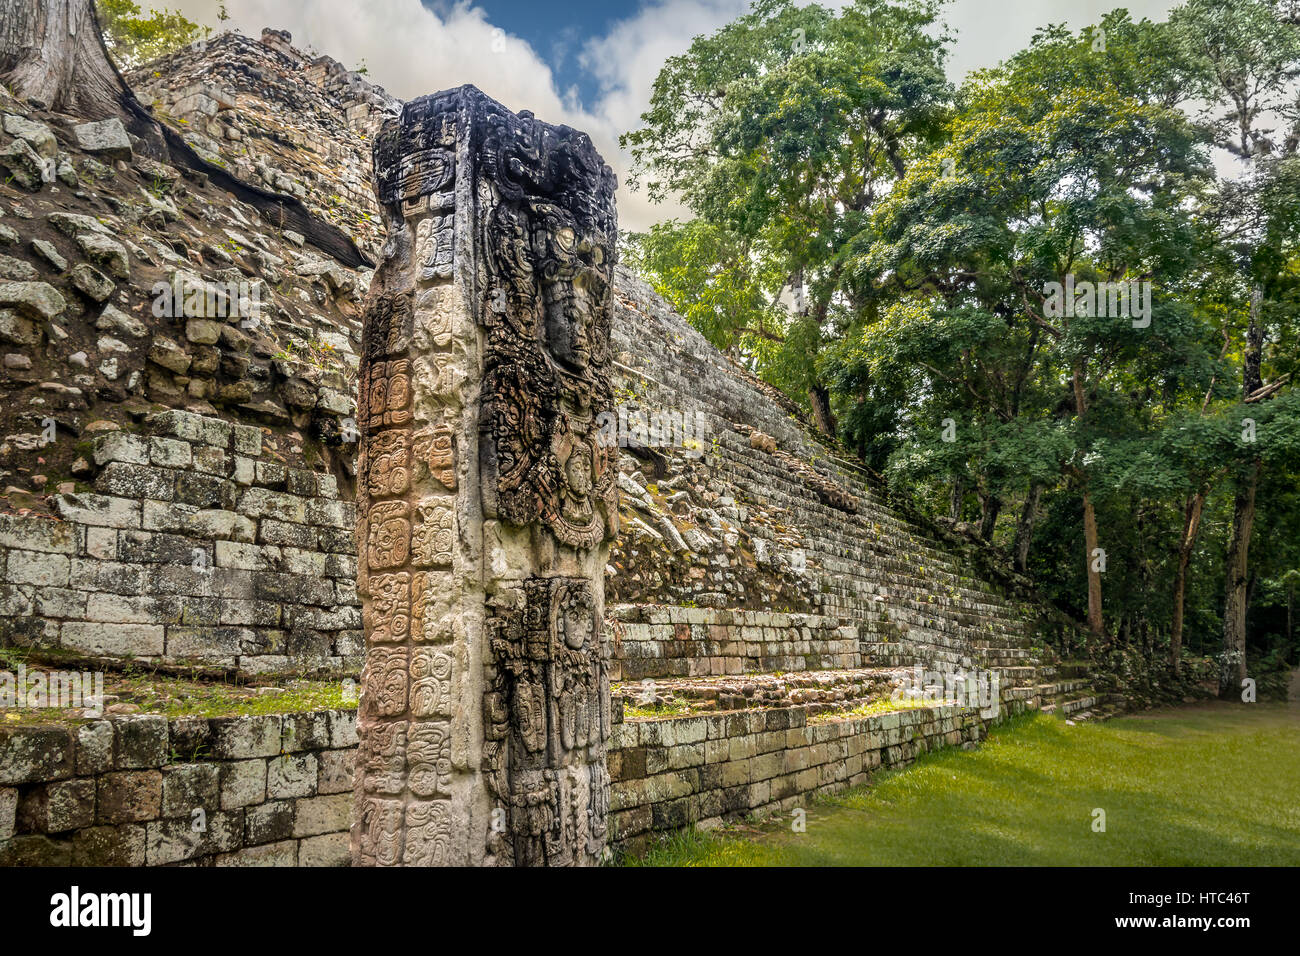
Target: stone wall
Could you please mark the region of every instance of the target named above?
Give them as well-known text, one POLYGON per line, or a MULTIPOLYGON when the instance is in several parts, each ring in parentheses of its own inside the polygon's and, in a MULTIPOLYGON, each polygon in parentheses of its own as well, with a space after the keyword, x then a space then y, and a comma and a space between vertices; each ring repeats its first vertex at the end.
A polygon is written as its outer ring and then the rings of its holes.
MULTIPOLYGON (((991 576, 999 559, 986 547, 901 511, 870 476, 812 430, 788 401, 724 357, 633 274, 620 272, 613 337, 619 375, 618 396, 625 408, 652 413, 671 410, 699 417, 706 427, 696 449, 680 443, 625 449, 621 457, 623 523, 608 571, 609 604, 778 613, 781 628, 791 628, 786 647, 808 640, 801 628, 842 629, 841 637, 818 642, 830 654, 857 656, 830 666, 816 650, 802 663, 798 653, 779 653, 785 669, 935 662, 965 666, 1014 664, 1037 636, 1045 609, 991 576), (812 615, 796 622, 788 615, 812 615)), ((662 650, 682 643, 663 644, 663 630, 653 639, 629 618, 633 634, 623 656, 659 658, 662 650)), ((624 675, 654 674, 655 663, 624 660, 624 675)), ((689 622, 696 641, 715 620, 696 613, 689 622)), ((746 669, 755 666, 754 653, 706 652, 709 658, 747 658, 746 669)))
MULTIPOLYGON (((326 710, 300 714, 215 718, 125 715, 73 725, 0 727, 0 865, 272 865, 339 866, 349 864, 347 829, 357 748, 355 711, 326 710), (202 810, 207 830, 194 831, 195 810, 202 810)), ((873 771, 905 767, 927 750, 979 744, 997 719, 1041 706, 1040 696, 1005 687, 997 717, 954 704, 934 704, 867 716, 846 716, 836 712, 855 701, 829 703, 833 683, 816 674, 807 683, 828 688, 825 698, 769 705, 756 694, 742 704, 721 699, 719 712, 672 717, 622 717, 625 701, 616 697, 609 751, 611 847, 639 853, 655 838, 689 825, 715 826, 727 821, 769 816, 866 782, 873 771)), ((1093 703, 1084 697, 1063 709, 1068 713, 1093 703)), ((878 700, 880 686, 858 688, 878 700)))
POLYGON ((94 471, 90 493, 59 493, 51 498, 57 517, 0 515, 0 644, 144 661, 199 664, 251 672, 355 671, 360 667, 361 635, 355 588, 354 506, 341 498, 333 474, 282 465, 260 428, 170 409, 144 417, 135 432, 115 428, 88 437, 83 450, 94 471))
POLYGON ((0 726, 0 866, 44 865, 131 866, 180 864, 229 866, 258 865, 347 866, 348 827, 356 737, 354 711, 330 710, 296 714, 212 718, 125 714, 73 725, 0 726))
POLYGON ((166 120, 181 124, 182 134, 201 156, 232 170, 241 179, 301 198, 317 216, 343 229, 366 251, 376 254, 383 237, 372 181, 368 143, 385 119, 400 109, 400 102, 333 58, 306 53, 293 45, 290 33, 266 28, 258 40, 228 31, 210 39, 202 48, 190 47, 132 71, 127 78, 139 99, 166 120))
POLYGON ((810 720, 808 709, 796 706, 652 720, 626 720, 615 727, 610 753, 612 841, 622 849, 635 852, 647 847, 652 837, 695 824, 707 828, 752 815, 762 817, 804 805, 815 795, 835 793, 866 782, 873 770, 903 767, 926 751, 955 746, 972 746, 985 738, 990 721, 975 710, 949 705, 868 716, 810 720))
POLYGON ((811 614, 667 606, 619 605, 612 607, 608 621, 614 640, 614 665, 616 680, 744 674, 860 667, 862 659, 861 646, 864 635, 852 620, 811 614))

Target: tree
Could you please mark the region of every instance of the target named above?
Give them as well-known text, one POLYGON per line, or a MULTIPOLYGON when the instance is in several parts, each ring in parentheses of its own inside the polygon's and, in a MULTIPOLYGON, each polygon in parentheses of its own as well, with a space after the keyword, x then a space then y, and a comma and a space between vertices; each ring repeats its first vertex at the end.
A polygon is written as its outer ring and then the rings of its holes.
MULTIPOLYGON (((837 12, 788 0, 758 0, 747 14, 708 37, 697 37, 686 54, 668 59, 656 80, 643 127, 621 138, 635 159, 631 182, 657 200, 677 193, 705 227, 654 237, 687 246, 707 233, 726 247, 728 260, 746 263, 733 286, 751 288, 758 281, 767 304, 786 296, 794 302, 782 327, 762 324, 769 346, 757 355, 758 370, 810 408, 823 431, 834 432, 829 393, 817 370, 816 354, 838 334, 837 326, 853 309, 842 280, 845 253, 868 223, 870 211, 928 140, 938 134, 952 93, 942 67, 947 37, 931 35, 938 5, 934 0, 859 0, 837 12)), ((700 297, 699 270, 679 278, 696 281, 675 291, 683 298, 700 297)), ((657 285, 674 298, 672 272, 657 275, 657 285)))
POLYGON ((5 14, 0 19, 0 75, 18 97, 34 99, 55 110, 97 119, 115 115, 130 120, 121 103, 127 87, 107 57, 101 37, 101 32, 91 0, 6 0, 5 14))
POLYGON ((767 290, 783 278, 763 269, 763 263, 749 254, 749 244, 733 233, 699 218, 685 223, 671 221, 655 225, 646 233, 630 235, 624 258, 632 269, 649 278, 662 296, 716 347, 738 361, 757 360, 766 367, 762 357, 785 341, 785 314, 769 297, 767 290))
MULTIPOLYGON (((98 11, 109 53, 120 68, 129 69, 162 56, 210 35, 211 27, 202 27, 177 11, 153 10, 146 17, 139 4, 129 0, 97 0, 98 11)), ((218 16, 225 13, 223 4, 218 16)))
MULTIPOLYGON (((1247 405, 1272 398, 1289 381, 1289 371, 1266 384, 1263 377, 1268 347, 1268 309, 1277 296, 1287 262, 1284 246, 1295 241, 1295 158, 1300 148, 1300 118, 1296 118, 1296 80, 1300 75, 1300 12, 1290 0, 1190 0, 1171 14, 1170 23, 1181 49, 1188 79, 1208 104, 1204 116, 1217 144, 1244 163, 1248 175, 1225 190, 1221 218, 1223 239, 1245 281, 1234 310, 1242 319, 1240 357, 1241 399, 1247 405)), ((1234 511, 1225 560, 1223 667, 1220 678, 1220 696, 1235 699, 1246 676, 1246 627, 1249 554, 1264 458, 1250 447, 1236 458, 1234 511)))
MULTIPOLYGON (((1145 325, 1097 307, 1064 308, 1063 296, 1077 283, 1144 284, 1164 291, 1187 269, 1189 252, 1201 245, 1185 202, 1208 176, 1209 166, 1187 117, 1170 107, 1171 92, 1156 55, 1163 41, 1154 25, 1116 13, 1104 20, 1105 48, 1098 51, 1091 29, 1076 36, 1060 26, 1040 31, 1029 48, 967 83, 945 147, 916 162, 875 215, 876 240, 852 259, 847 270, 863 296, 909 296, 927 303, 925 322, 871 331, 872 340, 900 334, 913 340, 898 347, 927 375, 916 391, 950 403, 923 421, 931 429, 943 418, 975 420, 976 432, 992 423, 1019 423, 1012 433, 1030 455, 1047 450, 1019 420, 1057 419, 1070 441, 1070 453, 1056 459, 1063 479, 1080 504, 1089 627, 1103 635, 1102 575, 1114 551, 1102 546, 1097 497, 1106 493, 1107 456, 1141 424, 1140 405, 1126 396, 1136 381, 1158 382, 1165 391, 1185 390, 1188 369, 1167 363, 1167 356, 1201 353, 1200 330, 1168 297, 1148 298, 1145 325)), ((991 537, 1007 478, 1027 483, 1025 523, 1031 520, 1041 468, 993 468, 989 457, 974 478, 985 537, 991 537)))

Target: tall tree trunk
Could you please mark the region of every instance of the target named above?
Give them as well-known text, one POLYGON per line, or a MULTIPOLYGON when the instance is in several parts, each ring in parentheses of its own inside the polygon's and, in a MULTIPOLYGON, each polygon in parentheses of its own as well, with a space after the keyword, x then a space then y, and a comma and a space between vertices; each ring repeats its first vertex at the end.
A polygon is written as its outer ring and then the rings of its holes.
POLYGON ((1293 653, 1295 649, 1294 611, 1295 597, 1295 582, 1293 578, 1288 587, 1287 610, 1287 638, 1288 654, 1293 653))
MULTIPOLYGON (((1098 554, 1099 540, 1095 510, 1083 475, 1079 475, 1082 486, 1082 493, 1088 596, 1088 622, 1090 631, 1097 637, 1104 637, 1104 622, 1102 610, 1101 568, 1098 554)), ((1084 386, 1085 370, 1082 363, 1075 365, 1072 376, 1072 383, 1077 417, 1082 419, 1087 410, 1086 395, 1084 386)))
POLYGON ((1235 498, 1233 522, 1227 550, 1225 591, 1223 661, 1220 676, 1219 696, 1225 700, 1239 698, 1242 682, 1247 675, 1245 658, 1248 572, 1248 554, 1255 513, 1256 495, 1262 463, 1257 459, 1242 478, 1235 498))
POLYGON ((962 509, 965 493, 965 485, 962 477, 958 476, 954 480, 950 491, 949 516, 954 522, 961 520, 962 509))
POLYGON ((981 495, 981 521, 979 533, 981 538, 985 541, 991 541, 996 527, 996 523, 1003 503, 996 495, 981 495))
MULTIPOLYGON (((1235 496, 1233 522, 1229 538, 1225 567, 1224 635, 1219 691, 1222 699, 1238 698, 1246 674, 1245 662, 1248 568, 1248 554, 1255 512, 1256 494, 1263 462, 1257 457, 1240 478, 1235 496)), ((1263 288, 1257 282, 1252 291, 1243 360, 1243 395, 1246 399, 1262 388, 1262 358, 1264 331, 1261 315, 1264 295, 1263 288)))
POLYGON ((0 0, 0 80, 10 85, 17 97, 38 99, 47 108, 90 120, 120 119, 127 130, 137 138, 134 147, 154 159, 201 173, 217 186, 258 209, 271 223, 303 234, 309 242, 341 262, 353 268, 371 264, 346 234, 313 215, 299 199, 243 182, 224 169, 202 159, 176 131, 158 121, 137 99, 109 58, 92 0, 0 0))
POLYGON ((1032 538, 1033 527, 1037 516, 1037 511, 1044 487, 1042 483, 1034 482, 1030 487, 1025 503, 1017 523, 1014 544, 1014 565, 1016 570, 1022 573, 1027 572, 1027 564, 1032 538))
POLYGON ((1189 500, 1185 507, 1185 518, 1175 579, 1171 628, 1171 665, 1174 673, 1178 674, 1180 670, 1185 601, 1186 576, 1198 532, 1207 490, 1203 488, 1189 500))
POLYGON ((1099 539, 1095 511, 1090 494, 1085 490, 1083 494, 1083 510, 1085 541, 1085 549, 1087 553, 1088 613, 1088 623, 1090 631, 1096 636, 1100 637, 1104 635, 1104 625, 1102 609, 1101 571, 1098 565, 1099 539))

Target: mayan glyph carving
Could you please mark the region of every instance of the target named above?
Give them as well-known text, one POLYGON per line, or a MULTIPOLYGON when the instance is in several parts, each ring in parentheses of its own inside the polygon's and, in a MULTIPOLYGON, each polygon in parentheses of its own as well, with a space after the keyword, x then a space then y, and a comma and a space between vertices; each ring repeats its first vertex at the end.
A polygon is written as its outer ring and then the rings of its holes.
POLYGON ((589 581, 583 579, 534 577, 524 583, 522 608, 492 620, 492 653, 498 676, 485 707, 488 725, 487 768, 494 786, 508 802, 511 826, 501 840, 508 842, 515 861, 523 864, 588 862, 603 850, 608 801, 604 762, 579 759, 591 750, 602 752, 610 731, 609 650, 589 581))
POLYGON ((368 298, 358 418, 363 432, 358 480, 358 545, 367 655, 359 714, 360 751, 353 831, 353 858, 364 865, 578 865, 599 862, 605 847, 609 801, 604 749, 610 733, 609 643, 603 628, 603 573, 609 543, 617 533, 616 473, 596 420, 612 408, 609 338, 615 241, 614 178, 584 134, 515 114, 468 87, 411 102, 381 132, 374 147, 377 187, 391 237, 368 298))
POLYGON ((371 602, 362 618, 373 643, 389 643, 405 641, 409 635, 412 617, 412 608, 410 587, 411 575, 408 571, 390 574, 371 575, 369 579, 371 602))
MULTIPOLYGON (((358 423, 362 433, 358 470, 358 521, 359 579, 367 649, 358 719, 361 738, 352 842, 355 861, 364 865, 429 865, 468 862, 452 824, 466 809, 453 806, 452 717, 458 703, 454 649, 461 606, 452 574, 431 581, 429 567, 453 568, 457 522, 456 429, 463 399, 454 391, 456 354, 457 313, 454 294, 456 139, 451 127, 428 138, 419 136, 376 163, 380 197, 389 223, 390 245, 367 302, 358 399, 358 423), (428 645, 425 614, 432 604, 441 614, 432 629, 449 649, 428 645), (441 590, 431 603, 430 590, 441 590)), ((389 145, 407 143, 401 132, 389 145)))

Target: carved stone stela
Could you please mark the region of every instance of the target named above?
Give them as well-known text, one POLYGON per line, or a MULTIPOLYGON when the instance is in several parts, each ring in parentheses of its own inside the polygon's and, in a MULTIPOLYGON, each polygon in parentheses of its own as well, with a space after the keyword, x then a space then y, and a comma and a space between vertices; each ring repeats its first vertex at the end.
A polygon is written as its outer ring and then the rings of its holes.
POLYGON ((390 237, 367 304, 359 395, 358 544, 367 657, 362 679, 353 856, 362 865, 573 865, 599 862, 606 845, 609 789, 604 750, 610 733, 609 640, 604 631, 603 575, 609 544, 617 534, 616 466, 597 436, 596 416, 613 408, 609 343, 615 245, 614 178, 584 133, 510 112, 470 86, 410 102, 381 132, 374 147, 378 191, 390 237))

